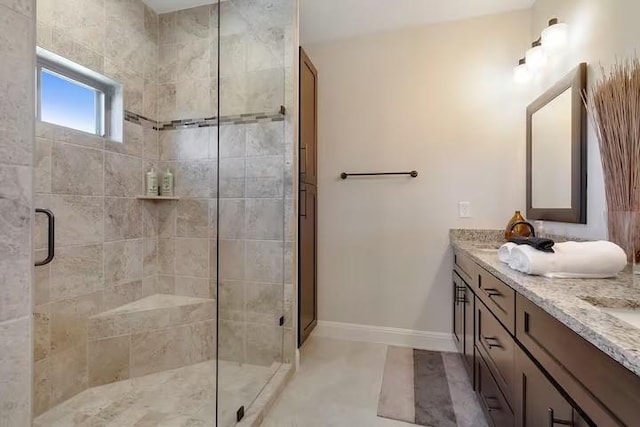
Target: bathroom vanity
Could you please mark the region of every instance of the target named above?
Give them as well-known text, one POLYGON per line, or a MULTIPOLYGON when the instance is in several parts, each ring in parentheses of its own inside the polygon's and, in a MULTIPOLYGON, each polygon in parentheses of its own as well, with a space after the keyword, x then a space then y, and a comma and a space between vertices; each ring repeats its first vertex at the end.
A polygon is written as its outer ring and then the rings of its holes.
POLYGON ((549 279, 525 275, 512 270, 498 260, 497 249, 499 245, 499 233, 451 230, 451 241, 454 251, 453 284, 453 333, 460 353, 464 355, 465 364, 480 402, 490 424, 497 427, 610 426, 640 426, 640 328, 612 314, 617 311, 629 313, 640 309, 640 286, 634 286, 631 275, 622 274, 616 279, 597 280, 549 279))

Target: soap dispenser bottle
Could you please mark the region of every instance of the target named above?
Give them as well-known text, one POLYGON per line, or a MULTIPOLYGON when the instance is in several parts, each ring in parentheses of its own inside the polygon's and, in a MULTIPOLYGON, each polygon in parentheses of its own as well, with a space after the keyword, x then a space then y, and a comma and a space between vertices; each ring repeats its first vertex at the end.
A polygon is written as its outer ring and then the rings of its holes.
POLYGON ((167 197, 172 197, 174 194, 174 176, 171 172, 169 168, 167 168, 163 176, 162 183, 161 192, 162 196, 167 197))
POLYGON ((149 196, 154 196, 152 197, 158 196, 158 178, 154 168, 153 167, 146 173, 146 195, 149 196))
POLYGON ((518 222, 525 222, 525 218, 522 216, 521 211, 517 210, 509 222, 505 230, 505 239, 508 240, 514 237, 529 237, 531 234, 531 230, 525 225, 518 225, 514 227, 512 226, 518 222))

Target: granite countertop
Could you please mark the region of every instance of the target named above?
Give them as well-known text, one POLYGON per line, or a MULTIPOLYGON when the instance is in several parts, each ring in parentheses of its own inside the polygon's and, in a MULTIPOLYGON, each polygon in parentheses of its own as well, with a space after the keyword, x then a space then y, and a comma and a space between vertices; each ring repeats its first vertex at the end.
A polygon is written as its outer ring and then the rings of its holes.
POLYGON ((455 250, 463 252, 471 257, 474 261, 582 337, 631 371, 640 377, 640 329, 619 319, 589 303, 584 299, 598 303, 604 302, 607 307, 638 308, 640 303, 640 276, 636 275, 636 284, 633 283, 633 275, 629 272, 620 273, 616 279, 552 279, 520 273, 511 269, 505 264, 499 261, 496 249, 491 249, 491 244, 497 245, 504 243, 503 232, 492 230, 450 230, 450 241, 455 250))

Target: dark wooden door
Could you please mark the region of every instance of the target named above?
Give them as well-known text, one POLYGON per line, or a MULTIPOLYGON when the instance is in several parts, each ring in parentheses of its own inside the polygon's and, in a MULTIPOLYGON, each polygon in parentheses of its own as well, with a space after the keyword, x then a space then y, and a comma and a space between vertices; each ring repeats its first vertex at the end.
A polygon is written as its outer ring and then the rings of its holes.
POLYGON ((300 165, 299 169, 301 182, 314 185, 317 185, 317 105, 318 73, 315 67, 303 49, 300 47, 300 165))
POLYGON ((317 71, 311 61, 302 48, 300 48, 300 113, 300 141, 299 164, 300 175, 299 186, 299 282, 299 306, 298 345, 300 346, 308 337, 317 324, 317 209, 318 205, 317 176, 317 71))
POLYGON ((300 227, 299 238, 300 244, 299 271, 299 282, 300 296, 299 305, 300 309, 299 314, 299 345, 303 343, 310 334, 317 323, 317 221, 317 198, 315 186, 302 183, 300 191, 300 227))
POLYGON ((516 352, 516 406, 516 427, 531 427, 569 425, 574 425, 574 409, 555 386, 549 381, 543 372, 519 347, 516 352))

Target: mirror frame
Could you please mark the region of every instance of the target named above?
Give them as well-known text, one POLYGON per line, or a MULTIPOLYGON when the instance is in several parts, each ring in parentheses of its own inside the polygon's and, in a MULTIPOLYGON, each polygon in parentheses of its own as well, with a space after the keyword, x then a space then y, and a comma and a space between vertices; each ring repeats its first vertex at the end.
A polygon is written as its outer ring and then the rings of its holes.
POLYGON ((586 90, 587 78, 587 63, 581 63, 567 75, 527 107, 526 134, 527 165, 526 196, 527 218, 531 220, 541 220, 568 223, 587 224, 587 217, 587 113, 582 97, 586 90), (569 89, 572 93, 571 132, 571 207, 566 209, 560 208, 532 208, 532 130, 533 114, 541 109, 569 89))

